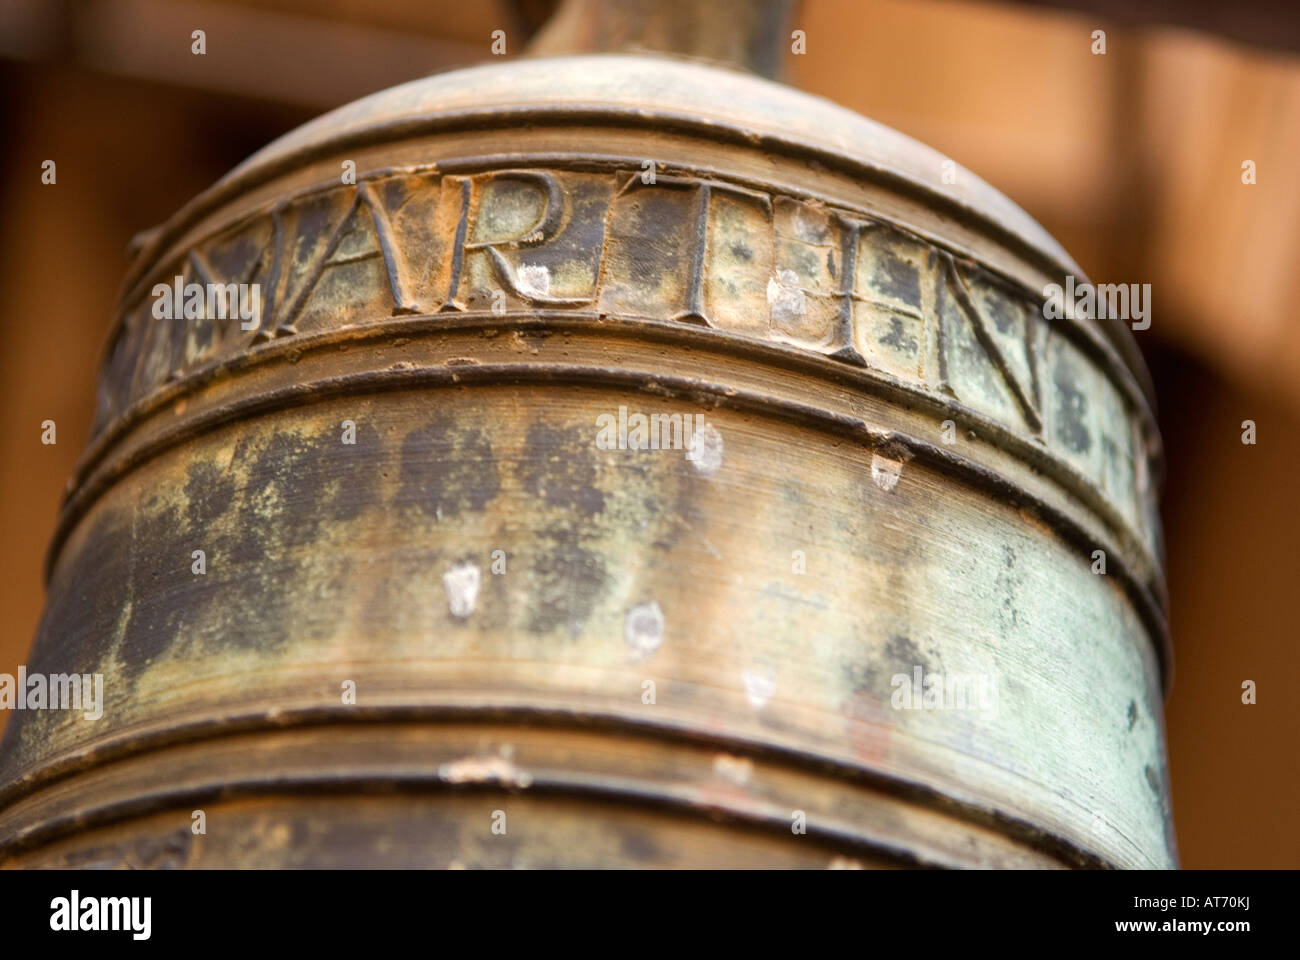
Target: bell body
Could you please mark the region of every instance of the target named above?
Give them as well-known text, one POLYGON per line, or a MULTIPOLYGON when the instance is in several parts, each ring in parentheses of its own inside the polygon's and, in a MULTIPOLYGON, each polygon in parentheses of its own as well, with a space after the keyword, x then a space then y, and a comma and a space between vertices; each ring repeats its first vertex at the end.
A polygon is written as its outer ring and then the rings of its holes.
POLYGON ((102 715, 35 709, 14 714, 0 753, 0 862, 10 866, 1174 866, 1163 741, 1162 682, 1168 667, 1155 484, 1160 458, 1144 371, 1127 330, 1105 322, 1043 317, 1043 288, 1083 274, 1023 211, 939 154, 829 103, 754 77, 686 62, 623 55, 516 61, 423 79, 346 106, 276 141, 146 239, 127 277, 99 388, 98 417, 50 548, 48 604, 28 673, 103 675, 102 715), (215 317, 207 292, 227 285, 246 313, 215 317), (193 284, 206 304, 185 317, 193 284))

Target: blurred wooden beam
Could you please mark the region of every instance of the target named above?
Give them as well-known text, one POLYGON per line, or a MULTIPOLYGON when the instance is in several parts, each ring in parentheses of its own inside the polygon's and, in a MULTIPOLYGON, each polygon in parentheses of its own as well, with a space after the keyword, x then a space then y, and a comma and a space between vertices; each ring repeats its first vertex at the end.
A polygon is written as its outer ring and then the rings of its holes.
POLYGON ((1096 15, 1100 19, 1128 25, 1160 25, 1184 27, 1255 45, 1300 52, 1300 5, 1294 0, 1234 0, 1230 3, 1219 0, 1015 0, 1028 5, 1058 8, 1096 15))
POLYGON ((287 0, 257 3, 246 0, 74 0, 62 4, 41 0, 6 0, 0 18, 0 56, 23 60, 60 60, 97 72, 320 109, 336 106, 358 97, 433 72, 474 63, 490 57, 491 32, 503 28, 515 41, 509 53, 522 49, 529 33, 522 18, 505 2, 468 5, 454 17, 446 17, 446 5, 431 5, 424 33, 393 15, 394 4, 382 0, 373 19, 363 19, 364 6, 329 3, 315 6, 287 0), (205 31, 206 54, 191 52, 193 30, 205 31), (350 18, 335 18, 346 9, 350 18), (453 22, 456 30, 442 29, 453 22))

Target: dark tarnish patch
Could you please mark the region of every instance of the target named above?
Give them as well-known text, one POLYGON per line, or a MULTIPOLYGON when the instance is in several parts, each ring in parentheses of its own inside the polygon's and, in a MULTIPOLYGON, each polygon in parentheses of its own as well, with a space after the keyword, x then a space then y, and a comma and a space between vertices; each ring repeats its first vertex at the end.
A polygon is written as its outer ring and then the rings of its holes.
POLYGON ((131 555, 131 532, 128 517, 115 509, 106 509, 95 521, 81 548, 69 562, 59 566, 51 583, 43 617, 27 665, 31 673, 86 672, 100 662, 112 641, 128 592, 125 560, 131 555))
POLYGON ((542 246, 534 248, 529 252, 528 263, 546 265, 553 273, 562 272, 566 266, 586 267, 591 276, 593 292, 605 241, 605 220, 611 200, 612 182, 603 178, 599 180, 582 180, 577 182, 567 195, 570 210, 568 219, 563 229, 542 246))
POLYGON ((381 439, 377 430, 366 420, 356 423, 355 444, 343 444, 335 437, 337 448, 332 455, 336 459, 338 483, 333 484, 325 506, 332 520, 353 520, 365 509, 378 503, 380 492, 381 439))
POLYGON ((679 246, 687 225, 694 222, 696 199, 692 190, 663 189, 656 191, 636 191, 631 202, 625 201, 628 236, 651 241, 639 243, 636 257, 630 257, 625 265, 633 284, 654 287, 664 278, 676 275, 681 271, 684 252, 679 246))
POLYGON ((605 509, 605 495, 596 487, 597 467, 594 455, 594 436, 578 427, 566 429, 552 428, 540 422, 529 425, 525 441, 525 456, 518 469, 524 488, 548 506, 576 512, 581 516, 594 517, 605 509))
POLYGON ((1087 399, 1077 385, 1072 368, 1065 361, 1055 364, 1054 383, 1058 396, 1056 426, 1056 432, 1067 446, 1076 453, 1087 453, 1091 447, 1091 437, 1084 421, 1087 410, 1087 399))
MULTIPOLYGON (((844 664, 842 670, 843 688, 852 692, 846 701, 846 715, 856 715, 864 712, 878 717, 880 707, 888 705, 892 691, 891 679, 895 674, 904 673, 910 677, 912 666, 926 662, 918 648, 904 635, 894 634, 879 654, 844 664)), ((853 647, 864 648, 867 643, 855 628, 853 647)))
POLYGON ((887 334, 879 338, 879 342, 910 354, 916 354, 919 349, 918 340, 913 336, 908 336, 904 328, 900 317, 890 317, 890 329, 887 334))
POLYGON ((608 580, 605 564, 600 554, 583 548, 572 528, 560 526, 539 531, 539 537, 545 544, 534 557, 529 577, 534 586, 530 600, 527 625, 530 632, 542 635, 565 627, 571 637, 576 638, 581 632, 595 605, 605 590, 608 580))
POLYGON ((894 635, 886 645, 885 650, 886 664, 891 667, 890 675, 909 672, 914 666, 921 666, 927 670, 927 663, 920 650, 906 635, 894 635))
POLYGON ((409 195, 406 180, 399 178, 393 178, 380 182, 379 187, 385 209, 390 212, 390 216, 398 212, 409 195))
POLYGON ((1127 717, 1128 721, 1128 731, 1132 731, 1138 719, 1138 709, 1135 701, 1131 700, 1128 709, 1127 717))
MULTIPOLYGON (((49 587, 47 602, 30 655, 26 661, 29 674, 90 673, 98 671, 114 637, 128 591, 124 559, 130 555, 130 530, 128 518, 115 509, 105 509, 95 520, 80 550, 58 566, 49 587)), ((13 713, 0 740, 0 769, 14 770, 34 760, 42 748, 43 737, 24 736, 22 731, 47 729, 59 720, 58 711, 38 710, 13 713), (29 748, 23 753, 23 741, 29 748)), ((105 700, 113 694, 113 676, 105 676, 105 700)))
POLYGON ((317 539, 322 522, 330 516, 332 503, 354 478, 343 476, 339 464, 349 447, 340 443, 339 437, 332 432, 306 438, 293 433, 277 433, 262 447, 250 468, 239 521, 239 530, 259 543, 240 543, 239 555, 247 560, 262 555, 267 544, 291 547, 306 546, 317 539))
POLYGON ((817 249, 800 246, 790 246, 783 251, 788 266, 794 270, 799 277, 814 278, 820 273, 820 258, 817 249))
POLYGON ((339 203, 339 199, 331 192, 295 205, 297 220, 296 231, 300 238, 310 238, 311 243, 298 243, 294 263, 298 271, 303 271, 315 256, 320 255, 317 248, 324 245, 346 211, 339 203))
POLYGON ((263 249, 252 231, 244 231, 231 241, 213 243, 203 252, 215 277, 229 278, 249 276, 251 270, 261 257, 263 249))
POLYGON ((995 589, 1002 597, 1002 603, 998 613, 999 628, 1005 635, 1021 627, 1020 614, 1017 604, 1018 591, 1024 585, 1025 579, 1023 574, 1018 571, 1016 564, 1016 554, 1014 548, 1008 544, 1002 544, 1003 564, 997 575, 995 589))
POLYGON ((191 529, 204 530, 224 515, 232 503, 236 490, 236 483, 229 471, 222 471, 213 463, 206 461, 194 461, 188 468, 185 492, 189 505, 187 518, 191 529))
POLYGON ((401 455, 402 484, 394 502, 397 507, 415 507, 431 517, 453 516, 467 509, 480 513, 500 492, 500 478, 493 447, 479 429, 458 429, 453 419, 445 415, 407 434, 403 441, 401 455))
POLYGON ((1172 831, 1172 820, 1169 799, 1162 786, 1161 779, 1155 768, 1148 763, 1143 770, 1148 785, 1152 792, 1166 824, 1166 831, 1168 836, 1172 831))
POLYGON ((920 278, 916 265, 895 255, 887 248, 882 248, 873 275, 873 281, 880 291, 918 310, 922 309, 920 278))
POLYGON ((159 510, 156 499, 141 507, 137 520, 130 564, 130 581, 134 598, 119 657, 129 679, 134 680, 169 649, 178 638, 185 615, 193 600, 200 599, 205 578, 193 576, 191 550, 204 548, 200 542, 188 547, 179 534, 184 527, 181 516, 174 506, 159 510))
MULTIPOLYGON (((993 319, 995 326, 999 333, 1010 336, 1016 335, 1018 318, 1010 301, 1001 295, 991 295, 984 298, 983 305, 987 314, 993 319)), ((981 282, 988 285, 987 289, 992 293, 998 289, 987 279, 981 278, 981 282)))
POLYGON ((341 430, 331 425, 312 437, 279 432, 260 448, 244 441, 238 445, 230 473, 247 463, 247 482, 235 500, 235 509, 217 511, 225 494, 219 487, 203 494, 205 480, 222 474, 209 464, 192 466, 186 490, 191 500, 190 528, 186 541, 177 549, 187 559, 192 548, 206 549, 208 573, 194 578, 185 567, 182 574, 191 580, 187 621, 209 627, 219 622, 218 643, 238 649, 275 649, 288 634, 294 599, 305 589, 322 586, 302 582, 302 564, 293 562, 294 550, 310 553, 334 521, 352 520, 379 498, 380 439, 375 429, 364 421, 357 424, 355 445, 341 443, 341 430), (212 605, 222 598, 240 598, 231 613, 213 617, 212 605))

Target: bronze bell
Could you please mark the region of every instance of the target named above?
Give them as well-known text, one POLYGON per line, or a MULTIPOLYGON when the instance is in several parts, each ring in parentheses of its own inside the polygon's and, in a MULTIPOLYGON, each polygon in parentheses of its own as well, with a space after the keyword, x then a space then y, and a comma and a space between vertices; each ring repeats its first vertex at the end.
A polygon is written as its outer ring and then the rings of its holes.
POLYGON ((104 678, 98 710, 27 709, 13 717, 0 752, 0 863, 9 866, 785 866, 1174 867, 1161 698, 1169 673, 1157 491, 1161 460, 1148 376, 1125 323, 1047 316, 1045 290, 1085 274, 1023 210, 940 154, 854 113, 747 72, 653 52, 665 49, 768 68, 791 41, 787 3, 656 3, 566 3, 530 57, 424 78, 339 108, 264 148, 146 238, 129 268, 100 378, 97 419, 48 554, 49 601, 26 673, 104 678))

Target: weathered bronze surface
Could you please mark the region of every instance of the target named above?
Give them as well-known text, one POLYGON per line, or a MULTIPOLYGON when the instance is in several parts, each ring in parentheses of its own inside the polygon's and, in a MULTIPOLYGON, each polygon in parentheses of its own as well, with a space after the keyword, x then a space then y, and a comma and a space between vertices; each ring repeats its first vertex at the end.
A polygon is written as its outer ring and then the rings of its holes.
POLYGON ((944 184, 944 156, 831 104, 741 73, 654 57, 580 56, 486 66, 417 81, 336 110, 266 148, 144 240, 128 275, 101 380, 96 428, 69 493, 49 557, 49 604, 28 670, 104 674, 104 719, 37 710, 15 715, 0 753, 0 861, 8 865, 799 866, 1174 866, 1160 695, 1168 661, 1156 496, 1160 459, 1145 373, 1128 331, 1114 324, 1042 318, 1042 287, 1083 271, 1022 211, 964 169, 944 184), (260 284, 256 321, 155 318, 153 288, 184 282, 260 284), (598 431, 623 415, 702 417, 689 451, 605 449, 598 431), (997 699, 962 709, 896 709, 899 675, 988 678, 997 699), (195 809, 206 811, 207 834, 190 830, 195 809))

